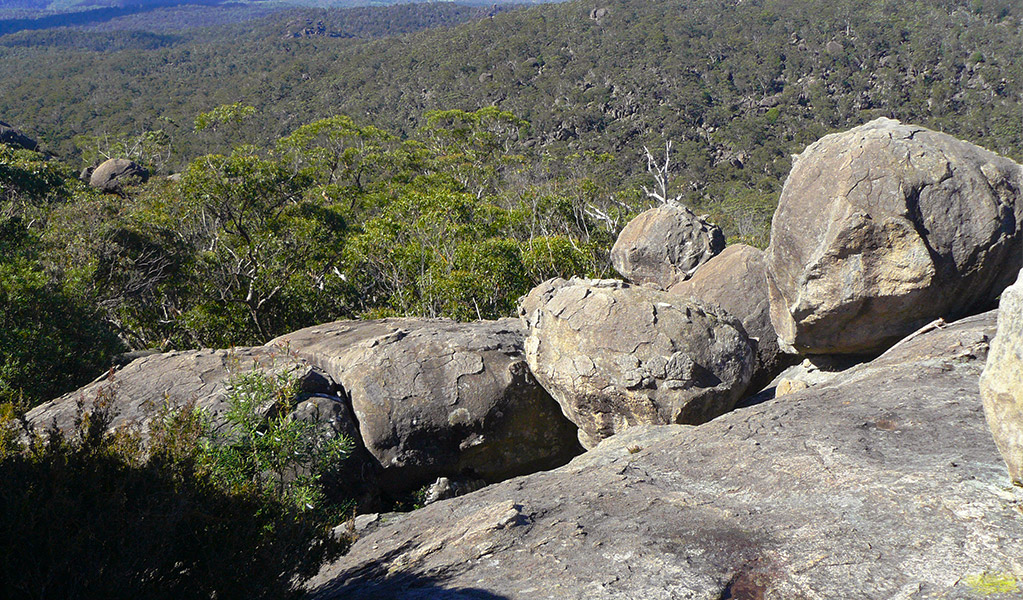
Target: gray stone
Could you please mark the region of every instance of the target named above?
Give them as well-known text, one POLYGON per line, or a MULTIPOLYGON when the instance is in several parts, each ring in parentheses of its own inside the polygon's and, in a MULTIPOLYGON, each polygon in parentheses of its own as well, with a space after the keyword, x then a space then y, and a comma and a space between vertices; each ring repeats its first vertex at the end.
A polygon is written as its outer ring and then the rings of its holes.
POLYGON ((148 181, 149 174, 147 170, 131 160, 120 158, 112 158, 104 162, 94 169, 90 176, 89 183, 92 187, 111 193, 120 193, 124 184, 136 181, 148 181))
MULTIPOLYGON (((101 404, 108 410, 111 428, 138 427, 144 434, 148 429, 149 422, 166 408, 177 409, 193 406, 203 409, 210 415, 215 428, 222 428, 226 422, 224 416, 228 410, 228 383, 232 376, 257 370, 272 374, 286 372, 297 379, 304 392, 312 394, 333 394, 333 384, 309 365, 270 348, 258 347, 229 350, 196 350, 147 355, 134 360, 119 370, 112 370, 102 377, 78 390, 36 407, 27 413, 28 421, 37 429, 57 428, 63 431, 73 431, 76 422, 84 412, 92 412, 101 404)), ((351 431, 352 424, 338 424, 344 431, 351 431)), ((263 411, 272 411, 274 407, 266 406, 263 411)))
POLYGON ((755 359, 748 338, 739 321, 694 299, 612 280, 553 279, 535 288, 521 301, 520 314, 530 333, 525 345, 527 362, 535 376, 559 403, 564 413, 579 426, 579 439, 585 448, 593 448, 600 440, 637 424, 702 423, 732 409, 748 386, 755 359))
POLYGON ((641 213, 623 228, 611 252, 611 260, 616 270, 631 282, 639 284, 651 283, 665 289, 678 281, 686 279, 700 266, 725 248, 725 239, 719 227, 708 222, 685 207, 672 205, 663 205, 641 213))
POLYGON ((778 345, 776 333, 770 319, 770 304, 767 291, 764 252, 748 245, 736 244, 729 247, 699 267, 690 279, 676 284, 668 289, 668 293, 694 297, 706 303, 719 306, 729 314, 739 319, 756 350, 756 364, 749 389, 760 390, 794 360, 791 356, 782 352, 778 345))
POLYGON ((4 122, 0 121, 0 143, 10 146, 16 149, 23 149, 33 151, 38 151, 38 142, 23 133, 23 132, 4 122))
POLYGON ((997 333, 994 338, 980 385, 986 416, 995 441, 1008 468, 1010 478, 1019 485, 1023 485, 1023 275, 1015 283, 1003 292, 1000 303, 997 333))
POLYGON ((994 315, 986 314, 922 334, 880 360, 853 368, 831 383, 732 412, 701 426, 640 426, 613 437, 560 469, 510 480, 461 497, 438 502, 379 526, 358 539, 350 551, 307 583, 318 600, 488 598, 508 600, 737 599, 892 599, 1018 597, 1023 589, 1023 560, 1018 543, 1023 537, 1023 488, 1007 486, 1003 466, 986 427, 977 386, 988 337, 994 333, 994 315), (994 580, 1011 591, 992 597, 984 586, 994 580))
POLYGON ((529 373, 522 351, 523 327, 514 319, 460 324, 446 319, 408 319, 369 321, 344 321, 307 328, 284 336, 268 343, 319 367, 343 386, 351 401, 364 444, 382 468, 379 483, 386 491, 399 492, 415 489, 440 477, 485 479, 490 482, 563 464, 579 452, 574 425, 562 416, 557 405, 529 373))
POLYGON ((785 184, 773 220, 767 267, 772 322, 782 341, 802 354, 875 353, 939 316, 951 320, 990 307, 1022 265, 1023 235, 1017 225, 1023 218, 1023 167, 1008 159, 941 133, 887 119, 879 119, 846 132, 827 136, 811 145, 798 157, 785 184))

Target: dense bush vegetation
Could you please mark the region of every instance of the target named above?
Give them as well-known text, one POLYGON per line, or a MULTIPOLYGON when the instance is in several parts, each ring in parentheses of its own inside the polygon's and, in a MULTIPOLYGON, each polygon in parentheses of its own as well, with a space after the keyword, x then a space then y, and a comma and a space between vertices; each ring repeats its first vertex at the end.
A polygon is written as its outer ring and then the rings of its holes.
POLYGON ((287 382, 258 372, 232 381, 230 432, 214 437, 203 414, 189 410, 166 413, 151 426, 146 452, 136 432, 106 433, 108 423, 104 409, 86 415, 77 431, 66 437, 55 430, 24 445, 17 440, 20 430, 9 405, 0 405, 0 536, 0 588, 5 598, 284 598, 296 595, 297 578, 310 576, 327 560, 344 550, 349 540, 331 533, 344 506, 327 502, 318 478, 336 469, 351 448, 344 438, 325 439, 312 425, 287 417, 295 391, 287 382), (262 415, 257 409, 270 405, 277 414, 262 415))
MULTIPOLYGON (((227 154, 210 154, 193 159, 178 180, 158 178, 115 195, 102 195, 76 181, 70 169, 32 152, 5 150, 0 156, 5 215, 0 240, 9 251, 0 259, 0 292, 6 294, 0 317, 8 325, 0 335, 0 394, 34 404, 73 388, 102 372, 117 349, 216 347, 258 344, 300 327, 340 318, 389 315, 447 316, 458 319, 494 318, 514 313, 516 300, 538 282, 555 275, 607 273, 607 251, 637 198, 612 187, 607 157, 589 154, 544 162, 519 141, 528 124, 509 113, 490 107, 473 112, 445 111, 431 113, 415 139, 405 139, 342 115, 314 121, 265 146, 240 144, 227 154)), ((206 135, 244 138, 255 110, 233 103, 199 115, 194 123, 206 135)), ((134 157, 145 163, 151 152, 134 157)))
POLYGON ((741 214, 742 227, 761 226, 789 168, 789 155, 826 133, 883 115, 939 129, 1022 160, 1023 128, 1019 118, 1023 93, 1023 4, 1009 0, 942 0, 927 2, 841 0, 824 5, 808 0, 654 0, 614 0, 606 2, 579 1, 506 12, 462 26, 414 32, 417 25, 450 24, 435 6, 401 9, 307 12, 293 20, 279 16, 241 28, 189 30, 158 41, 137 32, 94 33, 67 31, 25 32, 0 38, 0 77, 9 85, 0 99, 0 116, 30 129, 62 155, 75 153, 74 135, 129 135, 162 128, 174 141, 175 154, 166 166, 178 170, 200 153, 229 153, 230 145, 193 133, 187 125, 196 113, 239 99, 260 109, 250 142, 268 143, 319 117, 339 113, 372 118, 373 124, 407 138, 422 125, 424 112, 456 108, 471 112, 493 104, 531 122, 533 143, 564 154, 588 151, 612 154, 623 177, 642 175, 641 146, 661 147, 666 139, 675 140, 678 194, 730 227, 732 204, 761 207, 741 214), (366 39, 406 31, 408 35, 366 39))

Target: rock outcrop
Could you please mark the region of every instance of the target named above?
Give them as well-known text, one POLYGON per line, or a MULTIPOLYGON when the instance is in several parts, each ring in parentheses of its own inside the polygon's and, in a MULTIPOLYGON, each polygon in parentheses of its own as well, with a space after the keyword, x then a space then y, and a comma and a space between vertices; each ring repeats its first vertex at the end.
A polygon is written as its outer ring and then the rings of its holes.
POLYGON ((94 169, 90 175, 89 184, 93 187, 109 193, 117 193, 121 191, 123 185, 132 181, 148 181, 149 174, 147 170, 133 161, 121 158, 111 158, 104 162, 94 169))
POLYGON ((986 416, 995 441, 1008 468, 1011 479, 1019 485, 1023 485, 1023 275, 1015 283, 1003 292, 1000 302, 997 333, 991 344, 991 349, 980 385, 986 416))
POLYGON ((720 306, 729 314, 739 319, 756 350, 756 366, 749 386, 750 390, 760 390, 794 360, 779 348, 776 333, 770 319, 770 305, 767 289, 764 252, 748 245, 737 244, 731 246, 699 267, 690 279, 676 284, 668 289, 668 293, 694 297, 708 304, 720 306))
POLYGON ((406 319, 371 321, 344 321, 307 328, 278 338, 268 344, 314 364, 343 386, 351 401, 364 445, 382 467, 379 483, 385 490, 399 492, 417 488, 439 477, 480 478, 490 482, 563 464, 579 452, 575 426, 563 417, 556 403, 529 373, 522 350, 524 330, 515 318, 462 324, 444 319, 406 319))
MULTIPOLYGON (((210 415, 215 429, 225 425, 224 415, 229 408, 227 401, 229 380, 232 376, 257 370, 269 373, 287 372, 298 380, 302 391, 307 394, 318 394, 333 398, 332 402, 341 404, 332 381, 306 363, 269 348, 258 347, 232 350, 196 350, 147 355, 134 360, 122 369, 111 372, 78 390, 36 407, 27 413, 28 420, 37 430, 55 427, 64 431, 72 431, 84 412, 92 412, 100 403, 107 409, 111 429, 136 424, 144 433, 149 422, 166 408, 177 409, 192 405, 203 409, 210 415)), ((338 431, 354 432, 354 424, 342 405, 336 408, 338 431)))
POLYGON ((24 134, 23 132, 4 122, 0 121, 0 143, 5 144, 14 148, 35 151, 39 150, 37 141, 24 134))
POLYGON ((719 227, 709 223, 685 207, 672 205, 663 205, 643 212, 624 227, 611 251, 611 260, 616 270, 631 282, 638 284, 652 283, 664 289, 679 281, 686 279, 700 266, 725 248, 725 239, 719 227))
POLYGON ((659 598, 984 598, 995 581, 1007 598, 1023 591, 1023 562, 1018 545, 1023 536, 1023 488, 1006 486, 1003 465, 985 424, 977 386, 988 337, 994 333, 994 315, 990 313, 928 332, 904 343, 877 361, 853 368, 832 382, 730 413, 702 426, 633 427, 558 469, 511 480, 404 515, 376 517, 350 551, 308 583, 319 600, 352 599, 487 598, 509 600, 609 600, 659 598))
POLYGON ((848 132, 826 136, 808 147, 796 160, 783 189, 773 221, 767 266, 772 321, 782 341, 802 353, 875 353, 938 316, 951 319, 989 307, 1022 265, 1023 249, 1019 224, 1023 221, 1023 167, 1010 160, 941 133, 887 119, 878 119, 848 132))
POLYGON ((739 321, 694 299, 612 280, 553 279, 535 288, 521 301, 520 314, 530 333, 525 345, 528 364, 535 376, 559 403, 564 413, 579 426, 579 439, 585 448, 593 448, 599 441, 637 424, 703 423, 733 408, 747 387, 753 370, 753 350, 739 321))

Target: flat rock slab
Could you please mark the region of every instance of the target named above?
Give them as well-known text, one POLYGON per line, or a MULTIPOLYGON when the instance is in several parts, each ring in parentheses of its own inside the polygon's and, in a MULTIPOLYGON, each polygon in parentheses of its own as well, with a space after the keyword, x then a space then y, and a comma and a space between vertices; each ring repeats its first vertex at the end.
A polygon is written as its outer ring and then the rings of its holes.
POLYGON ((1011 485, 985 422, 977 383, 996 319, 989 312, 918 336, 870 363, 850 369, 832 382, 730 413, 701 426, 640 426, 615 436, 558 470, 517 478, 392 519, 358 540, 348 555, 326 568, 308 584, 320 599, 672 599, 769 598, 800 599, 872 598, 1006 598, 1023 596, 1023 489, 1011 485), (991 588, 1012 591, 989 596, 991 588))
POLYGON ((91 412, 99 402, 106 406, 111 419, 110 428, 116 428, 131 424, 140 426, 145 430, 150 419, 159 414, 165 406, 175 410, 191 404, 207 411, 216 426, 223 423, 222 415, 228 410, 228 381, 234 375, 256 370, 271 372, 287 371, 300 380, 306 393, 332 394, 333 384, 302 361, 270 348, 257 347, 231 350, 195 350, 155 354, 136 359, 122 369, 113 371, 78 390, 36 407, 27 413, 28 421, 38 428, 56 427, 65 431, 72 430, 83 412, 91 412))

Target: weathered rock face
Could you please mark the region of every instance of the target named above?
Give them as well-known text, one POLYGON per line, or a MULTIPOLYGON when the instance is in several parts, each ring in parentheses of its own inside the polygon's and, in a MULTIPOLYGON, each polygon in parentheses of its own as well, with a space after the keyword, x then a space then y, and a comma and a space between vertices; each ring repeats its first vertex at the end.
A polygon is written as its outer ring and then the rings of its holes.
MULTIPOLYGON (((65 431, 72 430, 83 411, 92 411, 98 401, 105 404, 111 418, 110 427, 116 428, 131 424, 147 429, 148 422, 165 407, 176 409, 192 404, 207 411, 216 427, 224 425, 223 415, 227 412, 228 381, 234 375, 258 369, 270 373, 288 372, 299 380, 304 393, 332 396, 335 392, 333 382, 305 363, 268 348, 258 347, 229 350, 199 350, 155 354, 136 359, 120 370, 115 371, 80 389, 32 409, 27 415, 28 421, 38 428, 56 427, 65 431)), ((336 421, 340 431, 351 433, 353 425, 342 405, 338 410, 344 413, 336 421)))
POLYGON ((603 439, 637 424, 702 423, 732 409, 747 387, 753 368, 753 351, 738 319, 717 312, 697 300, 611 280, 554 279, 537 286, 522 301, 519 312, 530 333, 525 345, 528 364, 540 383, 557 399, 565 414, 579 426, 579 438, 584 447, 591 448, 603 439))
POLYGON ((374 524, 347 554, 309 583, 319 599, 490 598, 508 600, 576 600, 758 598, 985 598, 984 583, 994 579, 1019 595, 1023 580, 1019 540, 1023 538, 1023 488, 1006 487, 1003 466, 984 423, 976 382, 983 364, 986 336, 994 334, 994 317, 989 313, 919 336, 876 363, 856 367, 831 383, 736 411, 701 426, 635 427, 557 470, 518 478, 374 524))
POLYGON ((808 147, 796 161, 784 187, 772 224, 771 245, 767 251, 767 269, 772 321, 782 341, 803 353, 869 353, 878 351, 937 317, 954 318, 989 307, 1020 268, 1023 254, 1019 224, 1023 218, 1023 168, 1012 161, 946 135, 884 118, 845 132, 827 136, 808 147))
POLYGON ((577 445, 575 426, 562 416, 557 405, 529 373, 522 351, 523 328, 515 319, 461 324, 446 319, 387 319, 379 321, 345 321, 307 328, 271 341, 269 346, 286 347, 289 352, 323 369, 348 392, 365 446, 381 465, 380 486, 389 491, 407 491, 440 477, 475 477, 493 481, 562 464, 582 450, 577 445))
POLYGON ((0 143, 16 148, 34 151, 38 150, 38 143, 33 139, 29 137, 19 130, 8 124, 0 121, 0 143))
POLYGON ((127 159, 113 158, 104 162, 94 169, 90 176, 89 182, 91 186, 110 193, 118 192, 123 184, 133 179, 144 181, 148 180, 149 175, 148 171, 136 163, 127 159))
POLYGON ((668 293, 694 297, 706 303, 721 307, 728 313, 740 320, 756 351, 756 365, 749 387, 752 391, 761 389, 794 359, 782 352, 777 343, 777 336, 770 319, 770 306, 767 290, 764 252, 748 245, 737 244, 728 247, 721 253, 699 267, 690 279, 676 284, 668 289, 668 293))
POLYGON ((725 248, 725 240, 720 228, 704 220, 685 207, 669 205, 663 205, 641 213, 622 230, 611 252, 611 260, 616 270, 629 280, 638 284, 652 283, 665 289, 673 284, 690 276, 698 266, 706 262, 725 248))
POLYGON ((1023 276, 1001 294, 997 334, 992 341, 990 354, 981 380, 980 387, 987 419, 997 446, 1008 468, 1011 479, 1018 484, 1023 485, 1023 276))

